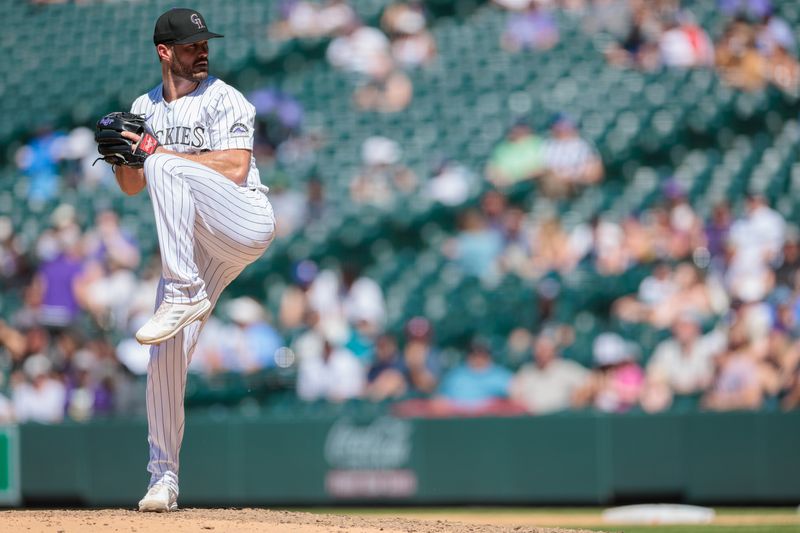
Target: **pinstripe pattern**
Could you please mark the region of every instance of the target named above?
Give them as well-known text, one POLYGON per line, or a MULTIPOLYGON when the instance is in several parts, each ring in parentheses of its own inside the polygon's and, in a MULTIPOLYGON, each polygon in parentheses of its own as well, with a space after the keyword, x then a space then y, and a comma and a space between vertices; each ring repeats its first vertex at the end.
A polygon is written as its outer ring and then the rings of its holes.
MULTIPOLYGON (((252 156, 246 183, 238 185, 202 164, 169 154, 155 154, 147 158, 144 168, 147 189, 153 206, 162 263, 162 276, 159 286, 156 308, 163 302, 192 303, 208 298, 213 308, 223 290, 247 265, 260 257, 272 242, 275 226, 274 216, 252 156)), ((195 153, 207 150, 252 149, 255 109, 239 92, 216 78, 210 77, 193 92, 170 103, 163 102, 161 84, 134 102, 132 112, 144 115, 161 143, 170 150, 182 153, 195 153)), ((178 491, 179 454, 184 430, 184 398, 188 365, 206 318, 187 326, 174 337, 151 347, 147 384, 147 405, 150 485, 162 479, 178 491)))
MULTIPOLYGON (((239 91, 213 76, 209 76, 192 92, 170 103, 164 102, 162 83, 134 101, 130 112, 144 115, 148 124, 153 130, 160 143, 170 150, 182 153, 193 153, 210 150, 243 149, 252 150, 254 129, 255 109, 239 91)), ((262 187, 255 159, 251 156, 250 170, 245 182, 248 187, 262 187)))

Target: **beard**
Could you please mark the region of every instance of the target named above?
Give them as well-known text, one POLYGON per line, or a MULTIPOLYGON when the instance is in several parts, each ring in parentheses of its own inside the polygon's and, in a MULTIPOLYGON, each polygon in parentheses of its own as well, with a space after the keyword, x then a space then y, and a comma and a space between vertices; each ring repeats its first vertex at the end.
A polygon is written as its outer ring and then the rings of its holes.
POLYGON ((208 76, 208 60, 198 60, 194 63, 183 63, 179 60, 176 57, 169 67, 173 75, 190 81, 199 82, 205 80, 208 76), (199 65, 198 63, 203 63, 199 65))

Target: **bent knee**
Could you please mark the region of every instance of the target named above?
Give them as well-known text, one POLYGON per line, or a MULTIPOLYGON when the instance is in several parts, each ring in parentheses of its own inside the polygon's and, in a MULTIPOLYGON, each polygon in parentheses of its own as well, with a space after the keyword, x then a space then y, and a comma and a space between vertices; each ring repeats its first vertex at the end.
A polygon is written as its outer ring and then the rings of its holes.
POLYGON ((149 180, 155 180, 165 175, 169 174, 173 165, 169 164, 173 160, 179 159, 178 156, 167 154, 160 154, 153 154, 147 157, 144 163, 144 171, 145 177, 149 180))

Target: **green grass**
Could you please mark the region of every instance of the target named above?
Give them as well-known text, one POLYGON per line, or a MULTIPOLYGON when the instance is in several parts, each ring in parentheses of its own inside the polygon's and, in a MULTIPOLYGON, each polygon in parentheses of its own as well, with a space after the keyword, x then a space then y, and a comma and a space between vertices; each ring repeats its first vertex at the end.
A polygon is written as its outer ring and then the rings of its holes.
POLYGON ((602 528, 592 527, 583 529, 589 529, 595 531, 609 531, 627 533, 791 533, 798 533, 800 526, 787 524, 782 525, 748 526, 699 526, 695 525, 689 526, 614 526, 602 528))
MULTIPOLYGON (((369 515, 392 514, 396 515, 411 514, 470 514, 481 513, 505 515, 503 514, 521 515, 525 514, 574 515, 601 514, 607 507, 536 507, 512 506, 506 507, 474 506, 440 507, 318 507, 302 509, 307 512, 344 515, 369 515)), ((795 507, 716 507, 715 510, 718 516, 733 515, 782 515, 799 513, 795 507)))
MULTIPOLYGON (((363 516, 375 516, 388 515, 401 517, 410 515, 421 516, 451 517, 457 521, 459 515, 486 515, 488 524, 491 520, 491 516, 516 516, 530 518, 538 515, 582 517, 586 515, 600 515, 605 508, 589 507, 572 508, 506 507, 488 507, 467 506, 463 507, 398 507, 394 508, 378 507, 355 507, 313 508, 304 510, 314 513, 363 516)), ((617 525, 569 526, 567 517, 559 527, 621 533, 800 533, 800 524, 724 525, 637 525, 625 526, 617 525)), ((766 508, 748 507, 744 508, 734 507, 715 508, 718 517, 739 515, 762 516, 766 522, 770 516, 780 516, 784 520, 787 515, 800 517, 796 508, 786 507, 766 508)))

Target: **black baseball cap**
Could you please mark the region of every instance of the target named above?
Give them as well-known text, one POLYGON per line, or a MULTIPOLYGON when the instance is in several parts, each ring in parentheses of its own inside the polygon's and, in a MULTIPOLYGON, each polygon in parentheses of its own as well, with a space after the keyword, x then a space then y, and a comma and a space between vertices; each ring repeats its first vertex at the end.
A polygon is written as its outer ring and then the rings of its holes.
POLYGON ((188 44, 213 38, 221 38, 223 35, 210 32, 202 15, 195 10, 184 8, 173 8, 160 16, 156 22, 153 38, 154 44, 188 44))

